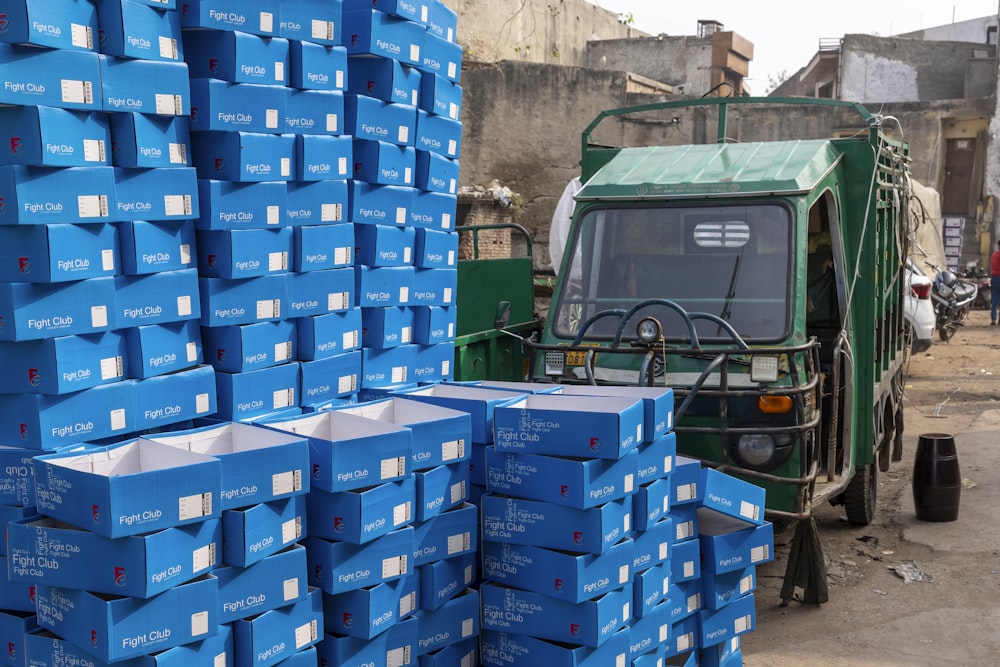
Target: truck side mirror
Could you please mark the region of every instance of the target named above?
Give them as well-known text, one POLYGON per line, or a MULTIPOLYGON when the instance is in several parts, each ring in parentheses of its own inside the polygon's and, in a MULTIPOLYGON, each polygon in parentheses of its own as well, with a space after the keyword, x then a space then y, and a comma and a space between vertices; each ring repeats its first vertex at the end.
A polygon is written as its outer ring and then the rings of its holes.
POLYGON ((508 301, 500 301, 498 304, 494 324, 494 328, 500 330, 505 329, 509 320, 511 308, 511 303, 508 301))

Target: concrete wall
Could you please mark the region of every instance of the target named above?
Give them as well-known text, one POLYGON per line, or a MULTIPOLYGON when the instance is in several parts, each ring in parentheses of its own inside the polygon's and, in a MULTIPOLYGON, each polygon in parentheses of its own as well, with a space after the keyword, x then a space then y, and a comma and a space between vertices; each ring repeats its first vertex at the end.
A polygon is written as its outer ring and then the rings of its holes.
POLYGON ((962 41, 983 44, 988 43, 988 28, 997 26, 998 22, 997 16, 988 16, 986 17, 959 22, 896 35, 898 37, 940 41, 962 41))
POLYGON ((672 85, 679 94, 702 95, 711 87, 709 66, 712 61, 712 37, 699 38, 692 36, 661 36, 619 40, 592 41, 586 45, 584 66, 597 69, 626 70, 672 85))

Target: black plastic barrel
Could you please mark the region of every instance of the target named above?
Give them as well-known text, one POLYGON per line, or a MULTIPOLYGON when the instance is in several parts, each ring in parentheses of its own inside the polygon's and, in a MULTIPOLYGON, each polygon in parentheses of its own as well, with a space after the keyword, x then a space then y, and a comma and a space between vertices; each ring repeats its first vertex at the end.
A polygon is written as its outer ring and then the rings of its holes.
POLYGON ((953 436, 946 434, 931 433, 919 436, 913 472, 912 486, 916 517, 920 520, 934 522, 953 521, 957 519, 959 510, 962 479, 953 436))

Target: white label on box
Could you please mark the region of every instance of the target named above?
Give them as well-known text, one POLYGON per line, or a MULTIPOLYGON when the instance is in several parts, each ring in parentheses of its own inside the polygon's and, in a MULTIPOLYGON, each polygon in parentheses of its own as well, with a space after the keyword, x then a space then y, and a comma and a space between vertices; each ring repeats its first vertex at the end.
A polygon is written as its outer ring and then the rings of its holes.
POLYGON ((448 326, 448 337, 450 338, 454 337, 455 333, 455 327, 454 323, 449 323, 448 326))
POLYGON ((408 167, 404 167, 404 184, 408 185, 412 185, 412 170, 408 167))
POLYGON ((449 249, 447 256, 447 266, 454 266, 456 259, 455 251, 449 249))
POLYGON ((225 651, 216 655, 214 659, 213 667, 226 667, 227 661, 227 654, 225 651))
POLYGON ((682 652, 688 650, 693 647, 693 633, 686 633, 686 634, 678 636, 677 641, 677 648, 678 652, 682 652))
POLYGON ((93 328, 102 328, 107 327, 108 323, 107 312, 107 306, 93 306, 91 309, 91 322, 93 328))
POLYGON ((169 155, 169 162, 172 164, 187 164, 187 145, 182 143, 169 143, 168 149, 169 155))
POLYGON ((155 113, 159 115, 182 115, 183 106, 182 105, 182 98, 180 95, 166 94, 155 94, 155 113))
POLYGON ((406 344, 411 342, 412 334, 412 327, 403 327, 401 331, 400 339, 402 343, 406 344))
POLYGON ((450 229, 452 225, 451 213, 443 213, 441 220, 441 229, 450 229))
POLYGON ((318 626, 315 619, 296 628, 295 633, 295 648, 299 649, 306 645, 316 641, 318 638, 318 626))
POLYGON ((410 613, 415 609, 416 603, 416 596, 415 592, 410 592, 400 598, 399 613, 400 617, 404 616, 410 613))
POLYGON ((449 156, 454 157, 457 151, 457 144, 456 140, 451 139, 448 143, 448 150, 447 152, 449 156))
POLYGON ((185 521, 201 517, 211 515, 212 511, 212 495, 210 491, 209 493, 196 494, 180 497, 178 500, 178 520, 185 521))
POLYGON ((282 539, 282 544, 287 544, 301 538, 301 517, 296 517, 283 523, 281 527, 282 539))
POLYGON ((80 195, 78 198, 78 214, 80 218, 105 217, 108 215, 108 210, 107 197, 104 195, 80 195))
POLYGON ((622 654, 617 655, 615 659, 616 662, 615 667, 626 667, 627 663, 625 653, 620 653, 622 654))
POLYGON ((335 87, 338 89, 342 89, 345 87, 344 82, 344 70, 337 70, 335 77, 335 87))
POLYGON ((751 549, 751 564, 755 564, 767 560, 769 557, 769 549, 768 545, 762 545, 751 549))
POLYGON ((407 373, 407 368, 404 366, 400 366, 391 368, 391 383, 396 384, 404 383, 406 381, 407 373))
POLYGON ((188 342, 186 345, 187 362, 191 363, 196 362, 198 355, 198 348, 196 342, 188 342))
POLYGON ((105 142, 102 140, 88 139, 84 139, 83 143, 84 153, 84 160, 87 162, 104 162, 106 158, 105 147, 105 142))
POLYGON ((292 352, 292 345, 291 341, 280 342, 274 345, 274 358, 276 362, 283 362, 290 359, 292 352))
POLYGON ((752 589, 753 585, 753 575, 749 575, 740 579, 739 586, 740 594, 742 595, 748 592, 752 589))
MULTIPOLYGON (((444 302, 450 304, 453 299, 452 294, 453 290, 449 287, 445 287, 443 291, 443 298, 444 302)), ((636 439, 637 441, 641 440, 641 437, 636 439)), ((641 436, 641 426, 639 430, 641 436)))
POLYGON ((275 61, 274 66, 275 78, 274 76, 275 81, 280 83, 284 81, 285 76, 284 69, 284 63, 280 61, 275 61))
POLYGON ((664 462, 663 466, 665 474, 669 474, 672 470, 672 465, 673 461, 672 456, 668 455, 664 457, 664 462))
POLYGON ((192 551, 192 572, 197 573, 213 566, 212 557, 213 554, 212 543, 192 551))
POLYGON ((662 592, 664 596, 668 595, 668 592, 670 584, 670 579, 669 575, 664 575, 662 582, 662 592))
POLYGON ((348 306, 348 302, 349 294, 346 292, 337 292, 328 294, 328 303, 327 310, 332 311, 346 309, 348 306))
POLYGON ((114 249, 106 249, 101 251, 102 271, 114 271, 115 267, 114 256, 114 249))
POLYGON ((697 487, 696 483, 690 483, 677 486, 676 497, 677 502, 680 503, 692 500, 696 495, 696 491, 697 487))
POLYGON ((342 220, 342 204, 328 204, 322 204, 321 209, 321 218, 322 222, 337 222, 342 220))
POLYGON ((662 511, 665 515, 669 512, 670 506, 669 496, 665 495, 662 502, 662 511))
POLYGON ((448 116, 454 120, 458 120, 459 108, 457 104, 453 102, 449 104, 448 116))
POLYGON ((386 667, 402 667, 411 663, 410 656, 411 645, 406 645, 406 646, 389 650, 386 653, 386 667))
POLYGON ((74 47, 91 50, 93 49, 93 37, 91 27, 83 24, 71 23, 71 42, 74 47))
POLYGON ((624 476, 623 485, 623 491, 627 494, 632 493, 634 486, 634 474, 628 474, 624 476))
POLYGON ((659 551, 658 553, 660 561, 666 560, 668 556, 669 542, 662 542, 659 546, 659 551))
POLYGON ((267 225, 275 225, 280 223, 280 206, 267 206, 267 225))
POLYGON ((628 582, 630 578, 630 569, 628 565, 624 565, 619 568, 619 584, 624 584, 628 582))
POLYGON ((447 553, 449 556, 454 554, 466 552, 470 549, 470 535, 467 531, 456 535, 449 536, 447 540, 447 553))
POLYGON ((342 341, 344 350, 358 346, 358 330, 352 330, 343 334, 342 341))
POLYGON ((281 473, 272 474, 272 495, 279 496, 296 492, 301 490, 301 472, 296 470, 292 470, 281 473), (299 487, 295 486, 298 481, 299 487))
POLYGON ((426 23, 428 22, 428 9, 427 5, 421 5, 421 22, 426 23))
POLYGON ((630 524, 630 520, 631 516, 629 512, 624 516, 623 525, 624 533, 628 533, 631 529, 630 524))
POLYGON ((280 301, 276 300, 261 300, 257 302, 257 319, 264 319, 280 317, 280 301))
POLYGON ((627 624, 631 617, 630 608, 630 604, 626 602, 622 607, 622 620, 623 624, 627 624))
POLYGON ((417 106, 419 100, 418 95, 419 91, 415 89, 415 90, 411 91, 411 97, 410 104, 413 106, 417 106))
POLYGON ((123 362, 121 356, 115 356, 106 358, 100 360, 101 376, 101 380, 108 380, 121 377, 123 373, 123 362))
POLYGON ((181 244, 179 247, 179 251, 180 263, 184 265, 190 264, 192 259, 191 254, 191 249, 190 244, 181 244))
POLYGON ((283 409, 294 405, 294 388, 289 388, 285 389, 280 389, 273 392, 273 408, 276 410, 283 409))
POLYGON ((164 209, 166 217, 174 217, 179 216, 192 215, 192 201, 190 195, 180 194, 176 195, 164 195, 164 209))
POLYGON ((694 575, 694 561, 687 561, 683 563, 683 576, 686 578, 692 578, 694 575))
POLYGON ((399 127, 398 131, 398 135, 397 142, 404 145, 409 142, 408 133, 409 128, 404 125, 399 127))
POLYGON ((347 393, 353 393, 357 387, 357 374, 349 374, 339 378, 338 385, 338 393, 344 394, 347 393))
POLYGON ((411 261, 411 247, 405 247, 403 254, 403 259, 404 263, 409 264, 411 261))
POLYGON ((110 420, 111 430, 116 431, 122 430, 126 428, 126 416, 125 409, 122 408, 118 409, 114 409, 110 411, 110 420))
POLYGON ((421 62, 420 55, 420 49, 419 45, 414 44, 410 46, 410 60, 413 62, 421 62))
POLYGON ((183 317, 189 316, 192 314, 191 295, 177 296, 177 310, 178 316, 183 317))
POLYGON ((382 480, 397 477, 404 475, 406 471, 405 464, 405 457, 394 457, 396 458, 383 459, 380 464, 380 474, 382 480))
POLYGON ((687 608, 688 612, 692 612, 697 610, 702 607, 701 598, 701 593, 697 593, 692 595, 687 598, 687 608))
POLYGON ((756 523, 759 519, 759 508, 752 503, 745 501, 741 501, 739 515, 756 523))
POLYGON ((463 500, 466 496, 465 482, 463 481, 450 486, 450 501, 452 505, 463 500))
POLYGON ((463 639, 472 635, 474 631, 474 619, 469 618, 462 620, 461 627, 461 635, 463 639))
POLYGON ((681 541, 690 538, 694 536, 693 527, 693 521, 689 521, 685 522, 680 522, 676 524, 676 537, 677 541, 681 541))
POLYGON ((64 79, 61 82, 61 99, 63 103, 82 104, 92 104, 93 100, 92 83, 87 81, 64 79))
POLYGON ((206 609, 205 611, 197 612, 191 615, 191 636, 198 636, 207 634, 209 629, 209 613, 206 609))
POLYGON ((351 263, 351 258, 352 248, 348 247, 338 247, 334 249, 334 263, 337 265, 347 265, 351 263))
POLYGON ((273 23, 274 19, 272 13, 268 12, 260 12, 260 31, 264 33, 270 33, 274 32, 273 23))
POLYGON ((295 578, 286 579, 283 583, 283 600, 287 602, 288 601, 293 600, 299 597, 299 580, 296 576, 295 578))
POLYGON ((473 572, 473 568, 470 564, 470 566, 466 566, 464 573, 464 584, 469 585, 472 581, 473 572))
POLYGON ((404 286, 400 288, 399 295, 399 299, 400 303, 408 303, 409 299, 409 287, 404 286))
POLYGON ((333 38, 334 24, 332 21, 324 21, 313 19, 311 22, 311 36, 313 39, 332 40, 333 38))
POLYGON ((393 509, 393 527, 398 526, 411 520, 411 503, 409 501, 396 505, 393 509))
POLYGON ((337 132, 339 125, 338 118, 338 114, 326 114, 326 132, 337 132))
POLYGON ((457 72, 457 64, 454 62, 448 62, 447 74, 448 78, 455 79, 457 72))
POLYGON ((346 157, 342 157, 338 159, 338 169, 339 175, 343 176, 348 174, 348 161, 346 157))
POLYGON ((405 207, 397 207, 396 212, 396 224, 403 225, 406 223, 407 211, 405 207))
POLYGON ((382 580, 399 576, 407 572, 407 558, 404 554, 403 556, 393 556, 382 561, 382 580))
POLYGON ((196 396, 196 414, 204 414, 209 412, 211 403, 209 393, 201 393, 196 396))
POLYGON ((271 129, 277 129, 278 125, 279 118, 279 114, 277 109, 267 109, 265 115, 265 124, 266 128, 271 129))
POLYGON ((287 158, 281 158, 280 163, 280 176, 285 177, 291 176, 291 159, 286 157, 287 158))
POLYGON ((750 614, 734 619, 734 632, 737 634, 747 632, 752 625, 752 619, 750 614))
POLYGON ((287 259, 288 257, 287 252, 273 252, 268 254, 268 270, 271 272, 287 270, 287 259))
POLYGON ((450 360, 446 360, 442 362, 442 376, 450 376, 450 360))
POLYGON ((159 36, 159 53, 161 58, 171 60, 178 60, 179 56, 176 39, 165 36, 159 36))
POLYGON ((448 461, 463 458, 465 452, 464 439, 459 439, 457 440, 449 441, 442 443, 442 461, 448 461))
POLYGON ((659 629, 659 642, 662 644, 668 640, 669 632, 669 624, 662 624, 659 629))

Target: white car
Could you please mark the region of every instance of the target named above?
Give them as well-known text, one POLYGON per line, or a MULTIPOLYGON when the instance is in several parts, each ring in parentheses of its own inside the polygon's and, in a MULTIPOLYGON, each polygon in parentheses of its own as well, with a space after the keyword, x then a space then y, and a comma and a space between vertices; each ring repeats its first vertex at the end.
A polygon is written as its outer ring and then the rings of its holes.
POLYGON ((904 298, 904 316, 906 320, 906 333, 910 340, 911 353, 919 353, 929 349, 933 341, 933 335, 936 319, 931 297, 931 293, 933 282, 931 278, 926 275, 911 261, 907 259, 906 270, 906 288, 904 298))

